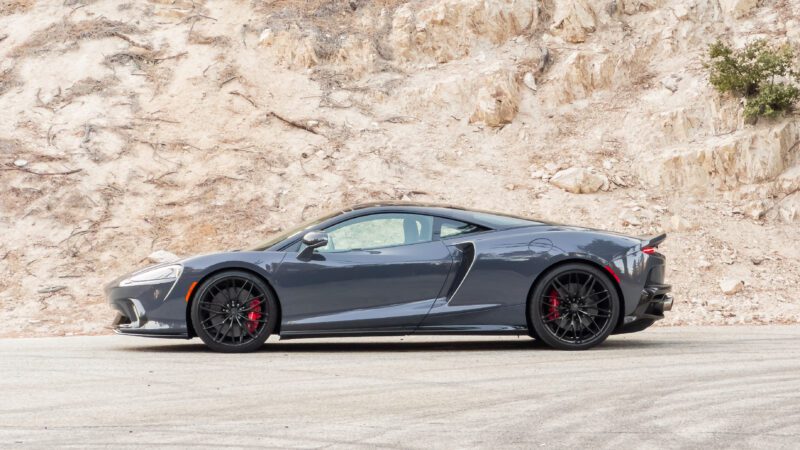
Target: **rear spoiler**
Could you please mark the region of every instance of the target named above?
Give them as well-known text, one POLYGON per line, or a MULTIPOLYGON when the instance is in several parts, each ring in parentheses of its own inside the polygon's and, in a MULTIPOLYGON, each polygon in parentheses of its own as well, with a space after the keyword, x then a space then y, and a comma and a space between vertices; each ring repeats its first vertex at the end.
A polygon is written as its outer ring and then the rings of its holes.
POLYGON ((666 232, 658 235, 641 236, 637 238, 642 240, 642 247, 651 247, 656 248, 666 239, 667 235, 666 232))

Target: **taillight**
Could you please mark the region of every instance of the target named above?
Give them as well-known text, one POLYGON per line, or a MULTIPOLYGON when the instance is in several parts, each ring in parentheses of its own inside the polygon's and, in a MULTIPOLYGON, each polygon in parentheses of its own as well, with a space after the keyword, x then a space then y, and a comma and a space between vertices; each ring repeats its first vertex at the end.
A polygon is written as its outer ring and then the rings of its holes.
POLYGON ((656 247, 644 246, 641 251, 646 254, 650 255, 655 253, 656 251, 656 247))

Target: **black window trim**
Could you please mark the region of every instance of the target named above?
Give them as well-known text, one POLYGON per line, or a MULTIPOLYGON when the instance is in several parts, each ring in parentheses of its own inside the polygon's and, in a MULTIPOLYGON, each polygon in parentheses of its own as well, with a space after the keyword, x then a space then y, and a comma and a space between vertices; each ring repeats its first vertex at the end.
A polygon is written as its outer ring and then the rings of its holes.
POLYGON ((419 216, 427 217, 431 218, 432 236, 431 240, 416 242, 408 244, 404 243, 380 246, 376 247, 359 248, 347 249, 339 251, 336 250, 332 251, 320 252, 325 254, 336 253, 356 252, 357 251, 365 252, 390 248, 435 242, 438 239, 434 239, 433 229, 435 229, 437 218, 428 214, 413 213, 405 212, 375 212, 377 213, 351 217, 343 221, 330 225, 322 230, 327 232, 328 229, 344 224, 349 221, 371 216, 372 215, 396 215, 419 216))
POLYGON ((470 222, 458 219, 435 216, 434 219, 433 229, 434 231, 433 235, 435 239, 433 240, 441 240, 455 238, 468 235, 471 235, 492 230, 487 227, 470 222), (457 222, 473 226, 476 230, 472 231, 443 237, 441 235, 441 227, 443 221, 457 222))
POLYGON ((401 210, 389 210, 387 211, 376 211, 366 212, 362 214, 352 215, 321 228, 317 226, 309 229, 303 230, 290 242, 276 250, 282 252, 295 252, 291 248, 301 242, 302 238, 304 234, 312 231, 323 231, 347 221, 372 215, 387 214, 403 214, 423 216, 427 216, 434 219, 433 228, 433 239, 430 241, 421 242, 410 244, 404 244, 366 249, 354 250, 343 250, 341 253, 349 251, 367 251, 409 245, 447 240, 461 237, 469 235, 469 236, 494 230, 485 226, 442 215, 424 213, 412 212, 401 210), (477 227, 477 231, 450 236, 442 238, 440 235, 440 225, 442 220, 454 221, 469 224, 477 227), (439 233, 434 233, 438 229, 439 233))

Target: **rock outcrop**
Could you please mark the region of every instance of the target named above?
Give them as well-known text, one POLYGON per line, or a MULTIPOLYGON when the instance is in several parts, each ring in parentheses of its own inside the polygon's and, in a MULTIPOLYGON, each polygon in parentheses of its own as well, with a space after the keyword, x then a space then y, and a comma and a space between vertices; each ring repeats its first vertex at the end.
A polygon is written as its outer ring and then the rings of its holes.
POLYGON ((585 193, 595 193, 608 184, 608 180, 605 176, 595 173, 589 169, 572 167, 568 169, 562 170, 553 175, 549 182, 554 185, 569 192, 578 194, 585 193))
POLYGON ((499 0, 495 1, 473 0, 440 0, 432 2, 415 2, 402 5, 394 13, 389 41, 395 58, 401 61, 414 63, 429 62, 443 63, 469 55, 471 50, 485 41, 498 46, 511 38, 531 29, 536 23, 538 11, 536 2, 517 0, 499 0))
POLYGON ((800 140, 800 127, 797 122, 788 121, 775 125, 766 123, 762 126, 747 128, 722 137, 705 140, 702 145, 688 143, 684 146, 677 146, 663 154, 652 166, 642 168, 643 179, 667 187, 705 191, 710 189, 733 190, 743 185, 774 182, 785 171, 797 163, 800 154, 797 144, 800 140))
POLYGON ((731 17, 737 19, 749 14, 758 4, 758 0, 718 0, 723 11, 731 17))
POLYGON ((568 42, 575 43, 580 43, 584 42, 589 34, 595 31, 596 26, 595 15, 588 1, 584 0, 568 0, 555 3, 555 13, 554 11, 552 29, 568 42))
POLYGON ((475 86, 475 108, 469 119, 471 123, 482 122, 489 126, 496 127, 511 123, 519 110, 520 92, 520 83, 515 72, 500 68, 495 68, 482 73, 475 86))

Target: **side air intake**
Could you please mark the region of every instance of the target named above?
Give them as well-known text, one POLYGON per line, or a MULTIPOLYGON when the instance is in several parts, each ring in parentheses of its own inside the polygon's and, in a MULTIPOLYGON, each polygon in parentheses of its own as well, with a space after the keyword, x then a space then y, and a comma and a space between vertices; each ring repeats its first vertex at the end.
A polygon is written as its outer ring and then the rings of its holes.
POLYGON ((460 264, 450 288, 447 294, 447 299, 452 299, 462 285, 474 263, 475 257, 475 245, 471 242, 457 244, 454 248, 461 253, 460 264))

